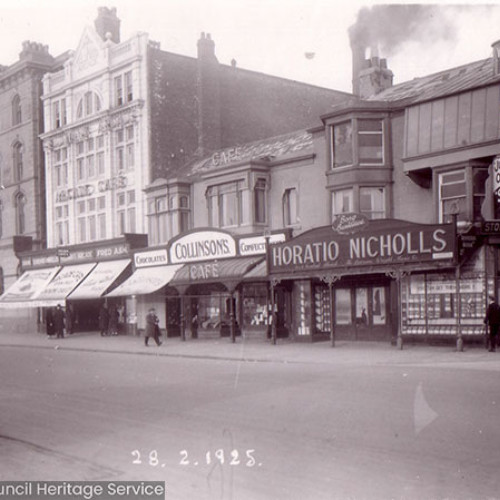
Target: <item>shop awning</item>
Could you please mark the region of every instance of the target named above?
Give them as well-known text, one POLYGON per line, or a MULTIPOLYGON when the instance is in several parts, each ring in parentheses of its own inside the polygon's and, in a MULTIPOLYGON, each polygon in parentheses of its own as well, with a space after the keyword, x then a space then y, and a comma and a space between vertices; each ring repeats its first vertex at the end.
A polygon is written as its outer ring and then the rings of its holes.
POLYGON ((259 280, 263 280, 267 279, 268 275, 267 267, 267 263, 265 259, 264 259, 254 267, 244 274, 243 279, 244 281, 259 280))
POLYGON ((179 269, 183 268, 183 264, 174 264, 170 265, 138 268, 137 268, 133 274, 123 283, 106 295, 107 297, 114 296, 120 296, 139 295, 153 293, 169 283, 179 269))
POLYGON ((214 283, 221 283, 230 289, 242 281, 246 274, 256 267, 263 259, 262 255, 257 257, 237 257, 204 262, 198 262, 186 264, 178 271, 170 283, 173 286, 200 285, 214 283))
POLYGON ((50 281, 36 298, 37 306, 42 307, 51 307, 64 302, 67 297, 90 272, 97 264, 95 262, 91 263, 64 266, 58 274, 50 281))
POLYGON ((0 308, 13 308, 38 307, 34 301, 47 284, 51 281, 60 268, 58 267, 53 267, 49 268, 28 270, 14 283, 8 288, 0 298, 0 308))
POLYGON ((97 265, 68 297, 69 300, 80 299, 91 299, 101 297, 130 263, 130 259, 122 259, 120 260, 99 262, 97 265))

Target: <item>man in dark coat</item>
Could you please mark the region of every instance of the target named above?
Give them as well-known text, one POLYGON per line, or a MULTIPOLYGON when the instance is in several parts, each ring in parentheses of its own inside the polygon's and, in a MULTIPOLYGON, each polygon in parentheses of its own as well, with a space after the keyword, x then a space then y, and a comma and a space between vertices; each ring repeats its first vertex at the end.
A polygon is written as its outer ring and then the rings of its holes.
POLYGON ((54 331, 53 316, 52 308, 48 308, 46 311, 46 328, 48 337, 50 338, 54 335, 54 331))
POLYGON ((103 303, 100 309, 99 314, 99 327, 101 336, 104 336, 108 334, 109 312, 106 303, 103 303))
POLYGON ((151 308, 148 313, 146 317, 145 340, 145 346, 148 346, 149 337, 153 337, 158 347, 162 344, 159 339, 159 320, 155 313, 155 309, 151 308))
POLYGON ((60 304, 58 304, 53 314, 53 320, 54 328, 56 335, 57 338, 64 338, 64 319, 65 315, 63 310, 62 309, 60 304))
POLYGON ((484 321, 485 324, 489 325, 489 351, 493 353, 496 349, 497 337, 500 326, 500 307, 497 303, 494 296, 490 296, 490 303, 488 306, 486 314, 484 321))

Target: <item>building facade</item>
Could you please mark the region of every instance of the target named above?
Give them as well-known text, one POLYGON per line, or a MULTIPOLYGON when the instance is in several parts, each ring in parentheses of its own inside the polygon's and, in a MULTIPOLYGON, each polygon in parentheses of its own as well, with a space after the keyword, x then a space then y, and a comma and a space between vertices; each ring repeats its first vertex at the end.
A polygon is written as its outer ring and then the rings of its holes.
MULTIPOLYGON (((0 158, 0 291, 2 292, 16 280, 20 273, 19 262, 15 252, 20 249, 15 241, 19 238, 30 237, 38 247, 45 247, 46 222, 44 217, 45 205, 45 187, 44 158, 38 136, 43 131, 42 114, 40 98, 42 92, 41 81, 44 73, 53 69, 59 62, 49 54, 47 46, 35 42, 25 41, 22 46, 18 61, 10 66, 0 67, 0 158)), ((12 315, 6 312, 3 323, 6 328, 10 328, 12 315)), ((29 321, 30 314, 25 311, 15 313, 17 319, 23 318, 29 321)))

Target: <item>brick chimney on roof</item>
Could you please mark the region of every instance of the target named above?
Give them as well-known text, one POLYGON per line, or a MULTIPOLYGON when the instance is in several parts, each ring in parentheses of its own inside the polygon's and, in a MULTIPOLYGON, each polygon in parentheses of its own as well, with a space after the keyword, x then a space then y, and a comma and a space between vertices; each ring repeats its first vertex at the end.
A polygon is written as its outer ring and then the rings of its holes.
POLYGON ((493 52, 493 69, 494 75, 499 75, 500 73, 500 39, 492 44, 493 52))
MULTIPOLYGON (((387 68, 387 60, 379 58, 377 48, 371 48, 370 59, 364 59, 362 63, 358 60, 357 65, 357 79, 354 73, 354 58, 353 60, 353 93, 362 98, 366 98, 375 95, 392 86, 393 82, 393 72, 387 68), (355 79, 357 84, 354 84, 355 79)), ((358 57, 362 54, 358 51, 358 57)))
POLYGON ((105 41, 108 39, 107 32, 111 35, 110 39, 115 43, 120 43, 120 20, 117 16, 117 11, 115 7, 110 8, 106 7, 98 7, 98 15, 94 22, 95 28, 100 37, 105 41))

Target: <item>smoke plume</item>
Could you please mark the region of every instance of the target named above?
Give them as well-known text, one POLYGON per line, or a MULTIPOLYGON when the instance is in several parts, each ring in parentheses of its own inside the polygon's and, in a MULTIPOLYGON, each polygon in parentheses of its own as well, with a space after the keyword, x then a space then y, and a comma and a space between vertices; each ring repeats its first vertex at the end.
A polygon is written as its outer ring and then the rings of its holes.
POLYGON ((459 10, 463 10, 466 6, 455 6, 404 4, 393 4, 389 5, 378 5, 363 8, 359 11, 356 23, 348 29, 352 46, 373 47, 379 49, 384 57, 395 54, 405 42, 416 41, 426 44, 438 41, 454 41, 456 34, 453 17, 459 10))

